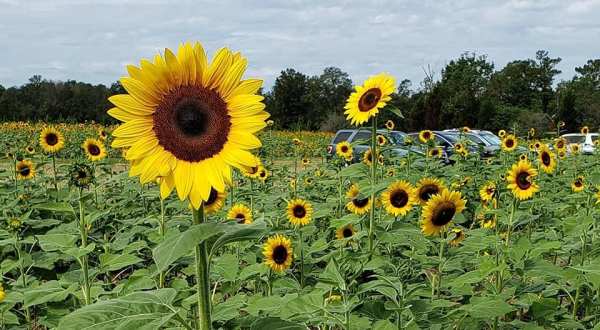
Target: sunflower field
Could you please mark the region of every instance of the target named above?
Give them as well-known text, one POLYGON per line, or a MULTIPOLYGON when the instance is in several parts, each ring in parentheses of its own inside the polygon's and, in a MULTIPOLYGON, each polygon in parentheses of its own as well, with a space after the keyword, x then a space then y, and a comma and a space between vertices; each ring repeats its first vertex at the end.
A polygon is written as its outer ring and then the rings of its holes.
POLYGON ((338 143, 331 158, 324 155, 332 134, 272 131, 259 91, 261 80, 241 78, 246 67, 246 59, 224 47, 209 62, 201 45, 195 42, 127 68, 130 75, 121 81, 128 93, 111 97, 109 114, 123 123, 112 127, 79 124, 7 123, 0 125, 4 158, 0 165, 0 275, 0 327, 4 329, 376 329, 592 329, 600 324, 600 202, 600 153, 586 154, 563 139, 541 139, 533 130, 522 136, 508 130, 497 133, 503 138, 501 152, 487 159, 469 149, 464 127, 449 164, 442 159, 443 150, 434 143, 435 132, 423 130, 418 137, 427 152, 395 157, 386 134, 374 134, 380 129, 392 131, 395 122, 378 123, 378 115, 385 111, 402 114, 386 104, 397 83, 388 73, 372 76, 349 97, 345 111, 349 124, 371 129, 370 149, 355 161, 353 143, 338 143))

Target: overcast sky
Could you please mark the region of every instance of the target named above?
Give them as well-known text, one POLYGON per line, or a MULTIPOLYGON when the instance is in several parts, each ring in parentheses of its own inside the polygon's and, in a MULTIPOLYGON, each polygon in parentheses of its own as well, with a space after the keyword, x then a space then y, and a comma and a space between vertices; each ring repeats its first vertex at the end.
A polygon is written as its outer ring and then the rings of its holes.
POLYGON ((563 60, 559 67, 564 73, 559 78, 568 79, 574 75, 574 67, 584 64, 587 59, 600 57, 600 0, 500 1, 475 0, 429 1, 296 1, 292 0, 234 1, 172 1, 110 0, 88 1, 62 0, 0 0, 0 84, 5 86, 22 85, 34 74, 41 74, 45 79, 61 80, 72 79, 89 82, 109 84, 126 74, 125 65, 139 63, 140 58, 149 57, 166 47, 173 48, 183 41, 201 41, 210 54, 222 45, 241 51, 249 60, 248 76, 261 77, 269 87, 281 70, 290 67, 311 75, 320 73, 325 66, 336 66, 349 73, 356 84, 371 74, 386 71, 401 79, 411 79, 415 88, 424 77, 423 68, 429 65, 439 79, 439 70, 451 59, 466 51, 487 54, 499 69, 512 59, 534 58, 537 49, 547 49, 553 57, 560 56, 563 60))

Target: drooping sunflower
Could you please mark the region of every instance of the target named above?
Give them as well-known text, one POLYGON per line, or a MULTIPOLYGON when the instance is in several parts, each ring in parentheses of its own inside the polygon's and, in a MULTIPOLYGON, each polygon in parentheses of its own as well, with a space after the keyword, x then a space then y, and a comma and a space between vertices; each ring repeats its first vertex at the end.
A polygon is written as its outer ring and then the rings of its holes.
POLYGON ((239 224, 249 224, 253 222, 253 217, 251 209, 247 206, 243 204, 240 203, 233 205, 226 215, 229 220, 235 220, 239 224))
POLYGON ((508 171, 506 179, 508 183, 507 187, 517 199, 522 200, 530 199, 539 189, 538 185, 533 180, 538 173, 536 169, 532 167, 531 163, 528 161, 519 161, 518 163, 513 165, 510 171, 508 171))
POLYGON ((575 178, 571 184, 572 191, 575 192, 580 192, 584 190, 585 188, 584 178, 583 176, 579 176, 575 178))
POLYGON ((515 150, 517 148, 518 144, 517 138, 512 134, 508 134, 503 138, 502 143, 502 150, 506 151, 507 152, 511 152, 515 150))
POLYGON ((496 194, 497 190, 496 184, 492 181, 488 181, 487 183, 483 185, 479 191, 480 197, 482 201, 487 202, 493 199, 496 194))
POLYGON ((349 189, 346 194, 346 196, 349 200, 346 205, 346 208, 351 212, 358 215, 362 215, 370 211, 371 205, 371 201, 369 197, 359 197, 360 193, 359 187, 354 183, 349 189))
POLYGON ((156 55, 152 61, 142 59, 140 67, 128 66, 129 77, 122 78, 121 82, 128 94, 111 96, 108 100, 117 106, 109 110, 108 114, 125 123, 113 131, 114 140, 112 146, 116 148, 130 147, 127 153, 127 159, 134 162, 130 172, 140 176, 141 183, 153 181, 157 177, 164 177, 160 184, 166 186, 166 192, 175 189, 180 200, 189 199, 194 208, 199 208, 201 203, 209 198, 211 187, 220 192, 224 191, 226 184, 231 183, 231 169, 257 166, 255 158, 249 151, 261 146, 261 142, 254 134, 265 127, 269 114, 264 111, 263 96, 255 95, 263 83, 260 79, 241 80, 248 61, 238 53, 234 53, 226 48, 219 49, 210 64, 200 43, 185 43, 179 47, 177 54, 166 48, 163 55, 156 55))
POLYGON ((423 208, 421 222, 421 230, 426 236, 437 235, 445 229, 451 222, 454 218, 454 216, 461 213, 464 209, 467 201, 463 199, 460 192, 445 190, 438 194, 434 195, 425 205, 423 208))
POLYGON ((396 217, 406 215, 417 202, 417 198, 413 187, 406 181, 403 180, 392 183, 381 195, 381 201, 388 214, 396 217))
POLYGON ((108 137, 108 134, 105 129, 101 128, 98 131, 98 137, 101 141, 105 141, 108 137))
POLYGON ((304 200, 300 199, 293 199, 288 202, 286 212, 287 210, 287 217, 290 223, 295 226, 304 226, 310 223, 312 218, 313 210, 312 205, 308 202, 304 200))
POLYGON ((377 135, 376 137, 378 145, 380 146, 384 146, 387 142, 387 139, 382 135, 377 135))
POLYGON ((31 147, 33 146, 29 146, 27 147, 26 148, 26 152, 32 155, 33 154, 35 154, 35 148, 31 147))
POLYGON ((567 142, 566 139, 561 137, 555 140, 554 145, 555 149, 559 150, 565 150, 567 146, 567 142))
POLYGON ((214 189, 211 189, 208 200, 203 204, 203 206, 205 214, 211 214, 215 213, 220 210, 223 206, 227 195, 226 192, 219 192, 214 189))
POLYGON ((344 141, 337 144, 336 145, 336 153, 339 157, 343 158, 348 161, 352 159, 353 153, 353 149, 350 143, 346 141, 344 141))
POLYGON ((419 139, 422 143, 426 143, 434 139, 435 135, 431 130, 421 130, 419 133, 419 139))
POLYGON ((449 245, 455 247, 459 246, 461 241, 462 242, 465 238, 465 234, 463 229, 456 227, 458 228, 453 228, 450 232, 452 238, 449 243, 449 245))
POLYGON ((75 163, 71 167, 69 171, 69 180, 71 184, 79 188, 86 188, 95 181, 94 174, 92 168, 86 164, 75 163))
POLYGON ((391 130, 393 130, 395 127, 395 125, 393 121, 391 120, 387 120, 385 123, 385 125, 386 129, 391 130))
POLYGON ((101 160, 105 158, 107 154, 104 145, 101 141, 95 139, 87 138, 82 145, 82 147, 88 159, 93 162, 101 160))
POLYGON ((363 157, 363 162, 369 166, 373 165, 372 164, 372 152, 370 148, 368 150, 364 152, 363 157))
POLYGON ((57 129, 53 127, 46 127, 41 131, 39 141, 40 145, 45 152, 50 153, 55 153, 61 150, 64 146, 65 141, 62 133, 57 129))
POLYGON ((347 239, 352 237, 355 235, 356 231, 352 225, 353 224, 347 224, 347 225, 339 227, 336 231, 336 238, 339 240, 347 239))
POLYGON ((478 212, 477 219, 479 222, 481 227, 487 229, 491 229, 495 227, 496 225, 497 219, 497 215, 494 213, 483 211, 479 213, 478 212))
POLYGON ((395 90, 395 80, 390 74, 382 73, 367 79, 362 86, 356 86, 354 91, 349 97, 345 106, 345 110, 344 114, 346 114, 352 125, 361 125, 369 120, 370 117, 376 116, 381 108, 385 107, 386 103, 391 100, 391 95, 395 90))
POLYGON ((268 238, 266 243, 263 246, 263 251, 264 261, 266 265, 276 272, 282 272, 291 267, 293 257, 293 253, 291 241, 289 238, 279 234, 268 238))
POLYGON ((27 160, 24 160, 17 162, 16 167, 17 179, 20 180, 27 180, 32 179, 35 175, 36 174, 34 165, 31 161, 27 160))
POLYGON ((442 181, 436 178, 422 178, 417 182, 415 193, 418 198, 421 205, 425 205, 430 198, 434 195, 438 194, 447 189, 445 185, 442 182, 442 181))
POLYGON ((262 161, 257 157, 253 155, 255 165, 247 167, 248 166, 244 166, 241 168, 241 172, 244 176, 252 179, 257 177, 259 170, 262 165, 262 161))
POLYGON ((569 145, 569 149, 571 153, 575 155, 580 153, 580 145, 575 143, 573 143, 569 145))
POLYGON ((498 135, 500 138, 504 138, 506 135, 506 131, 502 129, 498 131, 498 135))
POLYGON ((542 144, 538 150, 538 161, 543 171, 548 174, 553 172, 556 167, 556 156, 550 149, 546 144, 542 144))
POLYGON ((441 147, 434 147, 430 149, 429 148, 428 156, 432 158, 441 158, 443 154, 443 151, 441 147))
POLYGON ((587 126, 583 126, 580 130, 581 134, 584 134, 585 135, 589 134, 589 127, 587 126))

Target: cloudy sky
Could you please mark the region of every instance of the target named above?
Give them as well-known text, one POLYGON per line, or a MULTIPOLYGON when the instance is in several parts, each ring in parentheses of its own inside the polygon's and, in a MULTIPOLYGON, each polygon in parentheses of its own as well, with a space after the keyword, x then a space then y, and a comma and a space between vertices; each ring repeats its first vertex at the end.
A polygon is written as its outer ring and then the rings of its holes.
POLYGON ((224 45, 240 51, 249 59, 248 76, 262 77, 270 87, 281 70, 291 67, 308 74, 319 74, 325 66, 336 66, 349 73, 356 83, 371 74, 386 70, 400 79, 411 79, 415 87, 423 79, 423 67, 431 67, 439 79, 439 70, 451 59, 466 51, 487 54, 498 69, 511 60, 533 57, 537 49, 546 49, 563 60, 559 68, 564 72, 559 78, 568 79, 574 74, 574 68, 591 58, 600 58, 600 0, 537 0, 492 1, 488 0, 357 1, 293 0, 218 1, 102 0, 0 0, 0 84, 5 86, 22 85, 32 75, 41 74, 44 78, 58 80, 74 79, 88 82, 109 84, 125 74, 125 65, 136 63, 142 58, 151 56, 165 47, 173 48, 183 41, 201 41, 210 53, 224 45))

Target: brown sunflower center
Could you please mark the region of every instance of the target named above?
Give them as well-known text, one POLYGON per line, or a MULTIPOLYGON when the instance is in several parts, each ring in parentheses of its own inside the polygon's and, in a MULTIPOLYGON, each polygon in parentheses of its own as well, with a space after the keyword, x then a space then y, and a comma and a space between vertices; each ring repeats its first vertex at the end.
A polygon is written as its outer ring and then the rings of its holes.
POLYGON ((378 88, 371 88, 364 93, 359 100, 358 105, 358 107, 361 112, 365 112, 369 111, 376 106, 380 99, 381 99, 382 93, 380 89, 378 88))
POLYGON ((431 220, 434 225, 440 227, 438 226, 443 226, 449 223, 453 218, 455 214, 456 210, 454 203, 450 202, 444 202, 437 206, 434 212, 431 220))
POLYGON ((90 144, 87 149, 88 149, 89 154, 93 156, 97 156, 101 154, 100 149, 98 145, 94 144, 90 144))
POLYGON ((511 139, 507 139, 505 142, 505 146, 509 148, 512 148, 514 145, 514 141, 511 139))
POLYGON ((347 227, 345 228, 344 229, 342 233, 344 238, 348 238, 352 236, 353 234, 353 232, 351 228, 347 227))
POLYGON ((297 218, 304 218, 306 215, 306 209, 301 205, 296 205, 292 210, 293 215, 297 218))
POLYGON ((583 183, 581 179, 576 179, 574 183, 575 186, 579 188, 583 186, 583 183))
POLYGON ((430 139, 431 136, 429 132, 424 132, 423 134, 423 138, 426 140, 430 139))
POLYGON ((523 190, 527 190, 530 186, 531 188, 531 183, 529 177, 529 173, 527 172, 521 172, 517 175, 516 179, 516 183, 519 188, 523 190))
POLYGON ((260 177, 263 178, 266 176, 266 172, 265 171, 261 171, 259 174, 260 177))
POLYGON ((19 168, 18 172, 19 172, 21 176, 25 176, 25 177, 29 175, 31 171, 29 167, 28 166, 24 166, 20 168, 19 168))
POLYGON ((409 197, 406 191, 402 190, 397 190, 392 193, 390 197, 390 201, 391 205, 397 208, 400 208, 406 206, 408 202, 409 198, 409 197))
POLYGON ((559 141, 558 143, 557 141, 557 149, 561 149, 564 148, 564 143, 563 141, 559 141))
POLYGON ((551 158, 548 152, 543 152, 541 156, 542 162, 545 166, 549 166, 551 162, 551 158))
POLYGON ((353 205, 359 208, 362 208, 368 205, 369 200, 368 198, 364 198, 360 199, 356 198, 352 200, 353 205))
POLYGON ((348 151, 348 147, 344 145, 344 146, 341 147, 341 151, 344 153, 346 153, 348 151))
POLYGON ((58 142, 58 136, 54 133, 48 133, 45 137, 46 144, 50 145, 48 146, 53 146, 57 144, 58 142))
POLYGON ((193 162, 197 162, 211 157, 221 151, 227 139, 231 124, 226 104, 216 91, 197 86, 184 86, 171 91, 168 95, 164 96, 161 102, 157 107, 153 117, 153 128, 160 145, 179 159, 193 162))
POLYGON ((207 200, 204 205, 207 206, 209 206, 213 204, 217 201, 218 196, 218 192, 215 189, 211 188, 208 199, 207 200))
POLYGON ((286 247, 281 245, 277 245, 273 250, 272 254, 272 258, 275 263, 279 265, 284 264, 287 259, 288 255, 288 251, 286 247))
POLYGON ((438 193, 439 193, 439 189, 437 186, 433 185, 426 185, 421 188, 420 191, 419 195, 420 199, 424 201, 428 201, 431 197, 432 196, 438 193))

